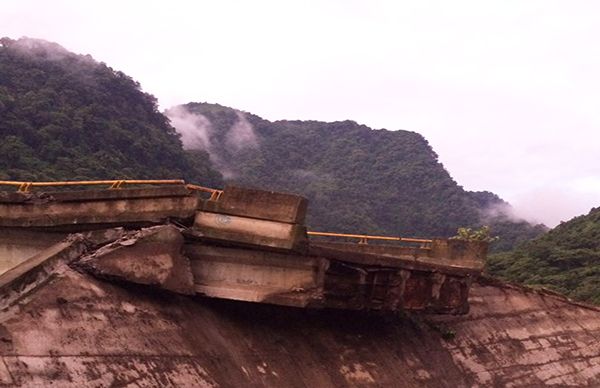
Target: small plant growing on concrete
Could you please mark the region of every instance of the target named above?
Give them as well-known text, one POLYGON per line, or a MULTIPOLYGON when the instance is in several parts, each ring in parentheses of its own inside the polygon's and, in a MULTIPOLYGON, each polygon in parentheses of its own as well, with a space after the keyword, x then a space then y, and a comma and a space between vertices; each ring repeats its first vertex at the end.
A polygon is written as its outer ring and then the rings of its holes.
POLYGON ((465 227, 458 228, 456 236, 450 238, 456 240, 471 241, 482 241, 490 243, 498 240, 500 238, 497 236, 491 237, 491 231, 489 226, 484 226, 478 229, 474 229, 465 227))

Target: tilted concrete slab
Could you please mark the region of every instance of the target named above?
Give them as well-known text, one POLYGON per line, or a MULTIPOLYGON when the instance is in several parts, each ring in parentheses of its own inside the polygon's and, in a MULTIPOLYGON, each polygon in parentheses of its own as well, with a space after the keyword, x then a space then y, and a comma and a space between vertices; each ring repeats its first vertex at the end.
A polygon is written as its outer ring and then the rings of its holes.
POLYGON ((110 280, 148 285, 183 294, 195 294, 193 279, 189 261, 182 253, 184 239, 179 230, 171 225, 164 225, 144 229, 140 231, 127 233, 121 238, 78 260, 74 265, 98 277, 110 280))
POLYGON ((39 193, 5 193, 0 201, 0 226, 9 227, 76 227, 78 232, 83 225, 121 225, 131 223, 159 223, 171 218, 183 219, 193 217, 199 202, 199 198, 184 187, 160 187, 156 188, 100 190, 73 192, 39 193))
POLYGON ((193 229, 191 234, 203 240, 234 245, 284 251, 304 252, 307 248, 306 228, 302 225, 285 223, 274 221, 200 211, 196 215, 193 229))
POLYGON ((0 275, 0 309, 6 308, 25 296, 46 281, 58 268, 67 264, 78 258, 85 252, 88 247, 85 243, 84 237, 80 235, 74 235, 63 241, 53 245, 34 256, 17 265, 0 275))
POLYGON ((231 186, 226 186, 218 201, 205 201, 203 204, 203 211, 218 213, 296 224, 304 224, 307 210, 307 200, 299 195, 277 192, 231 186))

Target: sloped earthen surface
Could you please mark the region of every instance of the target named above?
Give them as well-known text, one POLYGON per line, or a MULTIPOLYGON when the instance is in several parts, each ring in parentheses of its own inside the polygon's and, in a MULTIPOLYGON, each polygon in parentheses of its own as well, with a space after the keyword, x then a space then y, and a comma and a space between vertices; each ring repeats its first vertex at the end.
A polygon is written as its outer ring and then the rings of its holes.
POLYGON ((334 387, 345 386, 425 386, 438 387, 575 385, 600 385, 600 345, 596 340, 600 335, 600 311, 574 304, 556 296, 493 284, 473 284, 471 314, 455 317, 385 316, 343 311, 318 311, 175 295, 140 286, 118 286, 75 271, 65 267, 50 276, 47 281, 0 314, 0 383, 27 386, 93 387, 116 386, 152 387, 157 386, 197 387, 208 386, 334 387))

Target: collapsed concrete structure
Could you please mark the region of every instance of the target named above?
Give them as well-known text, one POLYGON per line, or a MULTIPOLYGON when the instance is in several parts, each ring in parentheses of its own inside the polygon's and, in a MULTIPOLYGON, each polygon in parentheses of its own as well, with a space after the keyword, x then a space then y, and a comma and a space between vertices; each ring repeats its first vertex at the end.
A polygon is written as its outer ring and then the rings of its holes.
POLYGON ((52 193, 8 193, 0 195, 0 256, 5 271, 0 277, 0 384, 26 386, 55 384, 62 387, 97 386, 437 386, 444 387, 485 386, 600 385, 600 311, 550 293, 509 286, 480 277, 486 245, 446 239, 395 246, 308 240, 303 224, 307 202, 298 196, 227 187, 218 199, 204 200, 183 186, 142 189, 52 193))
MULTIPOLYGON (((487 246, 482 243, 454 240, 421 240, 418 245, 363 245, 317 241, 309 242, 304 224, 308 201, 296 195, 233 187, 227 187, 218 198, 205 200, 182 184, 170 187, 38 193, 4 193, 0 198, 0 227, 6 228, 7 235, 0 247, 5 253, 7 266, 40 252, 74 232, 85 232, 97 239, 103 233, 113 236, 113 242, 109 238, 76 264, 96 275, 142 284, 153 284, 172 291, 178 282, 184 294, 196 293, 212 297, 301 307, 391 311, 416 310, 446 313, 466 313, 468 309, 468 290, 473 277, 482 271, 487 246), (173 266, 171 272, 179 274, 170 281, 157 281, 160 276, 171 276, 163 266, 173 266), (131 231, 119 234, 115 225, 131 231)), ((87 237, 80 244, 93 245, 87 237)))

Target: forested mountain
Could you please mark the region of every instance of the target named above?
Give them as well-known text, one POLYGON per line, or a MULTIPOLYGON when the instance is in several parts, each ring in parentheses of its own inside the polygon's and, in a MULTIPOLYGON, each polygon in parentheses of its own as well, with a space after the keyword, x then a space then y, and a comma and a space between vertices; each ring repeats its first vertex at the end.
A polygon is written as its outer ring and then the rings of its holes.
POLYGON ((351 121, 327 123, 314 121, 267 121, 257 116, 214 104, 191 103, 170 109, 166 113, 180 132, 185 148, 206 150, 210 153, 212 161, 229 182, 303 194, 310 200, 308 224, 312 229, 343 232, 358 232, 389 235, 448 236, 454 235, 458 227, 489 225, 501 238, 496 244, 496 249, 508 249, 517 242, 535 237, 545 230, 543 225, 533 226, 523 221, 516 221, 507 216, 509 205, 490 192, 468 192, 456 183, 438 161, 437 156, 425 139, 419 134, 407 131, 375 130, 351 121))
POLYGON ((140 91, 140 85, 126 75, 94 60, 90 56, 74 55, 55 43, 26 38, 15 40, 4 38, 0 40, 0 133, 2 140, 0 144, 0 179, 30 180, 117 178, 185 178, 189 180, 220 184, 221 175, 212 169, 206 152, 198 151, 191 155, 184 152, 178 135, 165 117, 157 109, 156 98, 140 91))
POLYGON ((270 122, 257 116, 217 105, 194 103, 170 109, 167 113, 171 121, 158 111, 156 98, 142 91, 139 84, 126 75, 86 56, 73 54, 56 44, 28 38, 14 40, 2 38, 0 46, 0 179, 27 180, 132 178, 181 178, 204 185, 221 186, 224 180, 257 187, 300 193, 311 200, 308 223, 311 229, 395 235, 452 236, 458 227, 490 224, 501 239, 496 248, 505 249, 539 234, 545 227, 512 220, 503 210, 509 206, 491 192, 467 192, 456 183, 438 161, 437 156, 422 136, 414 132, 374 130, 351 121, 328 123, 312 121, 284 121, 270 122))
POLYGON ((536 239, 522 244, 512 252, 493 255, 488 258, 488 272, 492 275, 508 280, 534 286, 543 286, 577 299, 594 303, 600 304, 600 208, 591 209, 589 214, 577 217, 567 222, 562 223, 551 231, 536 239))

